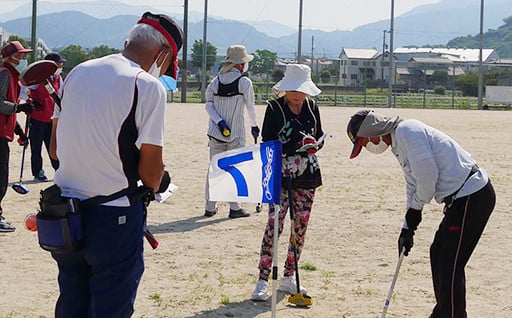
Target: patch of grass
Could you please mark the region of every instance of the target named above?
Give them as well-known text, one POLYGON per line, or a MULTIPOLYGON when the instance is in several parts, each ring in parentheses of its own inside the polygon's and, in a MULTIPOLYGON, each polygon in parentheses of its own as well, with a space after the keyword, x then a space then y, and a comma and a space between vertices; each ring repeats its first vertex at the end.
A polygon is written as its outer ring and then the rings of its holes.
POLYGON ((224 305, 226 305, 230 303, 229 296, 224 294, 221 294, 221 298, 220 303, 224 305))
POLYGON ((315 271, 317 270, 317 266, 312 263, 308 262, 303 263, 300 267, 302 269, 310 271, 315 271))
POLYGON ((322 271, 321 273, 321 277, 322 277, 325 284, 327 284, 331 282, 331 277, 332 279, 335 275, 335 273, 331 271, 322 271))
POLYGON ((159 293, 156 292, 149 296, 149 298, 154 301, 153 302, 159 306, 161 305, 163 300, 159 293))

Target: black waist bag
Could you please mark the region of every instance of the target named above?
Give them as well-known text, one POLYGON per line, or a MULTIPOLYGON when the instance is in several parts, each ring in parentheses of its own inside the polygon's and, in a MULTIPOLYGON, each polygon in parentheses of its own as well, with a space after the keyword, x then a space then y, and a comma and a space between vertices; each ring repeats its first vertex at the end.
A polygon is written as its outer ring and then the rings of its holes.
POLYGON ((106 196, 99 195, 82 201, 75 198, 66 198, 61 196, 61 189, 55 184, 40 192, 40 209, 36 217, 39 245, 45 250, 57 253, 67 253, 79 251, 82 247, 83 243, 83 233, 82 218, 84 211, 87 207, 97 205, 126 196, 127 196, 130 202, 143 201, 147 203, 152 199, 152 190, 144 187, 134 188, 127 188, 106 196))
POLYGON ((45 250, 58 253, 68 253, 80 250, 83 242, 82 213, 80 210, 80 201, 77 199, 66 198, 62 197, 60 189, 56 184, 40 191, 40 210, 37 214, 36 219, 39 245, 45 250))

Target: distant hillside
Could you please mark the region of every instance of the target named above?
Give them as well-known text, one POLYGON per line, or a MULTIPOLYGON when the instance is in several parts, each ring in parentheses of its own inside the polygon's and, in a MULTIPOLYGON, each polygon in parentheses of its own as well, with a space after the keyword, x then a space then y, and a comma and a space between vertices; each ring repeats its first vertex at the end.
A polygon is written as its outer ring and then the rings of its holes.
MULTIPOLYGON (((505 24, 501 26, 495 30, 490 30, 484 34, 482 43, 484 47, 490 47, 495 48, 501 58, 505 57, 512 58, 512 16, 504 20, 505 24)), ((448 46, 451 47, 479 48, 479 41, 480 39, 479 34, 473 36, 469 35, 464 37, 458 37, 448 42, 448 46)))
MULTIPOLYGON (((419 7, 401 16, 395 18, 395 28, 394 47, 412 46, 443 45, 472 47, 468 43, 449 41, 468 35, 473 38, 479 31, 479 4, 463 2, 456 0, 444 0, 437 4, 419 7)), ((38 37, 42 38, 50 48, 59 49, 75 43, 85 48, 90 48, 101 45, 121 49, 128 32, 141 14, 125 14, 104 18, 100 18, 76 11, 65 11, 61 12, 37 15, 38 37)), ((250 24, 238 21, 208 18, 207 38, 223 55, 229 45, 237 43, 244 44, 250 52, 260 49, 266 49, 277 53, 283 57, 294 57, 297 52, 297 32, 290 33, 289 28, 270 21, 256 27, 250 24), (266 32, 260 31, 266 27, 266 32)), ((389 21, 380 21, 359 27, 351 31, 338 31, 328 32, 304 29, 302 41, 302 55, 310 55, 313 41, 314 56, 337 57, 342 48, 374 48, 381 52, 384 34, 389 44, 389 34, 382 32, 389 29, 389 21)), ((486 0, 484 26, 495 31, 503 25, 503 20, 512 14, 512 0, 486 0)), ((8 32, 17 34, 28 39, 31 31, 31 18, 28 16, 7 21, 0 25, 8 32)), ((195 41, 203 38, 203 22, 189 20, 189 47, 195 41)), ((511 55, 506 43, 498 44, 499 37, 494 41, 486 42, 487 47, 495 47, 500 55, 507 56, 511 55)), ((170 15, 181 23, 182 13, 170 15)), ((60 3, 53 3, 57 8, 60 3)), ((122 8, 116 7, 120 12, 122 8)))

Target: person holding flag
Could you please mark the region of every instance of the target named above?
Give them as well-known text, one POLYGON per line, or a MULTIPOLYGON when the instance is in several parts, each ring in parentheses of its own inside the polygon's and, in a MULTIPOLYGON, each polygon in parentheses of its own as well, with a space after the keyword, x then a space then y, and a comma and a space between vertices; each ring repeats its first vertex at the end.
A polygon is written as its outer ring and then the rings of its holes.
MULTIPOLYGON (((291 182, 291 193, 293 205, 294 217, 292 227, 295 233, 290 236, 290 241, 282 279, 278 290, 294 295, 298 291, 294 274, 303 246, 316 188, 322 185, 320 168, 316 153, 323 145, 323 134, 319 110, 315 102, 308 97, 317 95, 322 91, 311 81, 311 71, 308 66, 300 64, 289 64, 286 68, 284 78, 272 87, 279 98, 268 101, 262 128, 262 141, 279 140, 282 145, 282 181, 280 203, 280 209, 278 219, 278 235, 282 234, 284 221, 289 207, 289 186, 291 182), (297 258, 294 257, 294 237, 295 235, 297 258)), ((265 229, 261 247, 259 266, 259 279, 251 299, 257 301, 265 301, 268 297, 268 281, 272 265, 274 242, 274 206, 270 205, 267 224, 265 229)), ((300 286, 301 293, 307 293, 304 287, 300 286)))

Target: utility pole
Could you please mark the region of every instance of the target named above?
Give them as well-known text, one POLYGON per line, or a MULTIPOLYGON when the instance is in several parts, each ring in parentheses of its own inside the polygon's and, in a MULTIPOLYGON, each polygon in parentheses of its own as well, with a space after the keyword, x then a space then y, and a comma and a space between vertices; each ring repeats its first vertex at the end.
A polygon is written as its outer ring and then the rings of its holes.
POLYGON ((208 0, 204 0, 204 18, 203 33, 202 62, 201 95, 201 102, 204 103, 205 101, 205 97, 207 70, 207 16, 208 0))
POLYGON ((313 71, 314 55, 314 37, 312 34, 311 41, 311 70, 313 71))
POLYGON ((480 24, 479 45, 479 58, 478 85, 478 109, 480 110, 482 109, 483 91, 483 18, 484 18, 483 14, 484 10, 484 0, 481 0, 480 17, 480 24))
POLYGON ((181 75, 181 102, 186 104, 187 88, 187 46, 188 24, 188 0, 184 0, 184 9, 183 30, 183 34, 182 57, 182 65, 183 69, 180 71, 181 75))
POLYGON ((392 107, 393 87, 395 74, 393 73, 395 72, 394 68, 393 49, 394 27, 394 0, 391 0, 391 7, 390 30, 390 35, 389 58, 389 66, 388 89, 388 96, 387 105, 390 109, 392 107))
POLYGON ((388 90, 388 107, 392 108, 391 107, 391 101, 393 98, 393 85, 395 81, 395 71, 393 55, 393 38, 395 31, 394 25, 395 21, 395 0, 391 0, 391 17, 389 31, 389 67, 388 90))
POLYGON ((301 62, 301 48, 302 30, 302 16, 303 0, 300 0, 299 15, 299 25, 298 40, 298 44, 297 63, 300 64, 301 62))
POLYGON ((33 57, 33 61, 37 60, 38 53, 37 44, 37 33, 36 35, 37 25, 36 23, 37 19, 37 0, 33 0, 32 11, 31 41, 31 47, 33 51, 32 55, 33 57))
POLYGON ((382 51, 381 68, 381 88, 385 87, 384 86, 384 68, 383 66, 385 58, 386 46, 386 32, 388 32, 387 30, 383 30, 383 46, 382 51))

